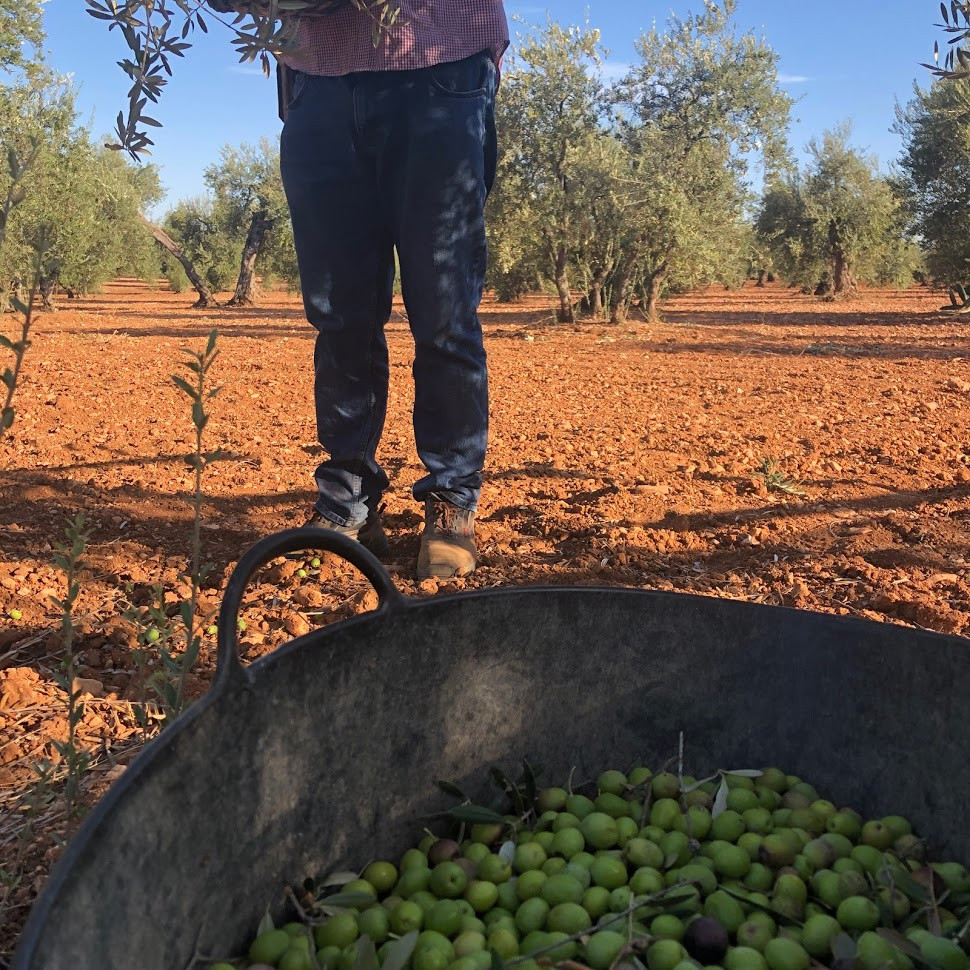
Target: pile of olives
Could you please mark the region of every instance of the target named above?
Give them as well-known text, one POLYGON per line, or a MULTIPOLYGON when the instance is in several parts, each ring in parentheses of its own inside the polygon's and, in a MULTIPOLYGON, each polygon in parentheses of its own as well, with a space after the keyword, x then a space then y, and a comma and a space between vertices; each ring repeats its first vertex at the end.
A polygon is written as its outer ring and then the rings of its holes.
POLYGON ((692 970, 703 967, 731 970, 807 970, 813 965, 861 970, 970 970, 970 872, 958 862, 927 862, 923 842, 900 815, 870 820, 820 797, 812 785, 777 768, 719 773, 705 780, 637 767, 628 772, 605 770, 587 795, 556 787, 539 790, 529 812, 462 825, 456 838, 429 835, 395 861, 373 861, 295 921, 280 928, 263 927, 249 948, 248 961, 216 964, 212 970, 323 970, 491 970, 499 966, 527 970, 568 962, 597 970, 692 970))

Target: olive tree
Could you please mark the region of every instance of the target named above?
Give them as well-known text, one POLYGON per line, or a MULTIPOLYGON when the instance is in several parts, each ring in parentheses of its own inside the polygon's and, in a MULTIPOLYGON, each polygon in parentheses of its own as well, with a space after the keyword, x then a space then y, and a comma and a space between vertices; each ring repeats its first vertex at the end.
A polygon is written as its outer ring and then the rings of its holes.
MULTIPOLYGON (((256 297, 256 267, 261 255, 265 255, 267 239, 289 225, 288 213, 279 170, 279 154, 276 146, 264 137, 258 145, 224 146, 221 152, 219 162, 206 168, 205 179, 214 199, 214 211, 226 236, 242 240, 238 274, 235 290, 229 306, 253 305, 256 297)), ((278 249, 275 254, 279 263, 281 255, 278 249)))
POLYGON ((964 82, 952 83, 941 79, 925 91, 916 86, 913 99, 905 106, 898 106, 895 130, 903 136, 903 149, 897 164, 897 184, 901 193, 910 231, 922 243, 929 275, 950 290, 952 306, 965 310, 970 307, 970 124, 970 87, 964 82))
POLYGON ((844 123, 808 143, 809 161, 802 172, 776 181, 766 189, 756 221, 758 234, 786 278, 822 296, 845 297, 855 293, 859 282, 904 284, 913 280, 914 249, 906 243, 900 202, 887 178, 880 176, 876 159, 857 150, 850 143, 851 127, 844 123))
POLYGON ((502 151, 498 176, 503 210, 498 232, 530 243, 534 256, 541 252, 541 273, 553 282, 559 299, 558 318, 565 323, 575 319, 570 277, 575 252, 588 241, 594 228, 590 210, 590 190, 583 177, 587 162, 587 147, 600 129, 603 106, 603 87, 594 70, 601 56, 599 32, 589 26, 568 28, 549 20, 545 28, 520 37, 516 52, 504 70, 502 95, 497 106, 496 120, 502 151))
POLYGON ((172 288, 181 291, 189 280, 199 294, 195 309, 218 305, 212 293, 230 289, 237 277, 239 257, 238 238, 227 232, 221 214, 216 211, 215 200, 209 195, 179 201, 167 214, 162 227, 178 251, 166 247, 175 260, 165 260, 164 271, 172 288))
POLYGON ((654 27, 637 41, 638 61, 614 92, 620 130, 633 162, 626 184, 626 211, 630 242, 613 287, 612 320, 622 319, 636 290, 642 291, 647 319, 656 318, 658 299, 667 288, 735 280, 746 263, 745 224, 749 171, 756 158, 769 175, 788 165, 787 130, 791 101, 778 85, 778 55, 761 37, 736 31, 732 23, 736 0, 706 1, 702 12, 682 18, 671 16, 664 31, 654 27))
POLYGON ((45 35, 43 23, 43 3, 39 0, 0 0, 0 63, 8 75, 14 72, 30 69, 39 62, 41 49, 45 35))
POLYGON ((50 310, 55 289, 62 285, 69 293, 94 291, 119 273, 153 274, 158 268, 151 243, 143 228, 139 214, 161 195, 156 170, 151 166, 134 167, 103 146, 95 144, 87 130, 76 125, 73 91, 69 84, 51 77, 46 84, 4 89, 0 93, 0 112, 5 118, 3 140, 11 145, 30 144, 31 164, 18 185, 19 203, 6 218, 3 249, 0 253, 0 278, 9 288, 36 275, 42 304, 50 310))

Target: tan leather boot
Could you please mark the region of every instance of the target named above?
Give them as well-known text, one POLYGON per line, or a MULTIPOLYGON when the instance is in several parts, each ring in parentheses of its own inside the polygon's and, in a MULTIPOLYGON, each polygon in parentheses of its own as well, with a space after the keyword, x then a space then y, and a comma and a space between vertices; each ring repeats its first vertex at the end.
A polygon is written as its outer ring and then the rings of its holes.
POLYGON ((466 575, 475 570, 477 563, 477 551, 474 532, 475 513, 460 508, 446 501, 436 498, 428 498, 425 503, 425 524, 421 539, 417 571, 418 579, 436 578, 447 579, 466 575))
POLYGON ((383 528, 381 510, 369 514, 364 522, 352 525, 342 526, 327 519, 315 510, 304 524, 304 528, 316 528, 327 529, 337 532, 357 541, 377 558, 383 561, 387 561, 390 551, 389 543, 383 528))

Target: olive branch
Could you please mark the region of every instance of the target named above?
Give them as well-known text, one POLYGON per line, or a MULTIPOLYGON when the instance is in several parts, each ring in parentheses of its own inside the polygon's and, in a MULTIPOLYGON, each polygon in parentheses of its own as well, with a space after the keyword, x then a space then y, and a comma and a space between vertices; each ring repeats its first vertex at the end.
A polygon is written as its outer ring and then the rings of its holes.
POLYGON ((293 47, 298 20, 308 17, 324 17, 341 7, 352 6, 371 20, 373 44, 376 48, 399 21, 400 9, 396 0, 85 0, 87 11, 92 17, 107 23, 109 31, 117 29, 128 47, 129 56, 117 62, 130 80, 127 110, 119 111, 113 132, 117 140, 107 147, 126 151, 135 159, 151 154, 152 140, 145 129, 162 127, 161 122, 144 112, 149 103, 157 104, 173 71, 172 64, 192 46, 189 39, 196 29, 208 34, 208 18, 215 19, 234 33, 232 40, 241 62, 260 61, 265 75, 270 75, 270 58, 293 47))
POLYGON ((970 51, 966 46, 970 38, 970 3, 965 0, 950 0, 949 4, 941 1, 940 6, 943 23, 935 25, 949 35, 947 45, 949 49, 943 57, 943 67, 940 66, 941 52, 939 41, 934 43, 934 63, 920 65, 927 68, 937 77, 948 79, 961 79, 970 76, 970 51))

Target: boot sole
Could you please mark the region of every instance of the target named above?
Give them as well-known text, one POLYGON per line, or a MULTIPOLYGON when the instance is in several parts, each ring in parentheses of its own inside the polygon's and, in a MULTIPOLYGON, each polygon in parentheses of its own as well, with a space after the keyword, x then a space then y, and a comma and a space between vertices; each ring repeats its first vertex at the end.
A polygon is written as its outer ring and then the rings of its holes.
POLYGON ((477 566, 477 556, 473 558, 470 564, 462 565, 456 565, 450 562, 432 559, 429 549, 423 544, 419 552, 417 567, 417 578, 421 580, 430 578, 443 579, 461 578, 474 572, 477 566))

